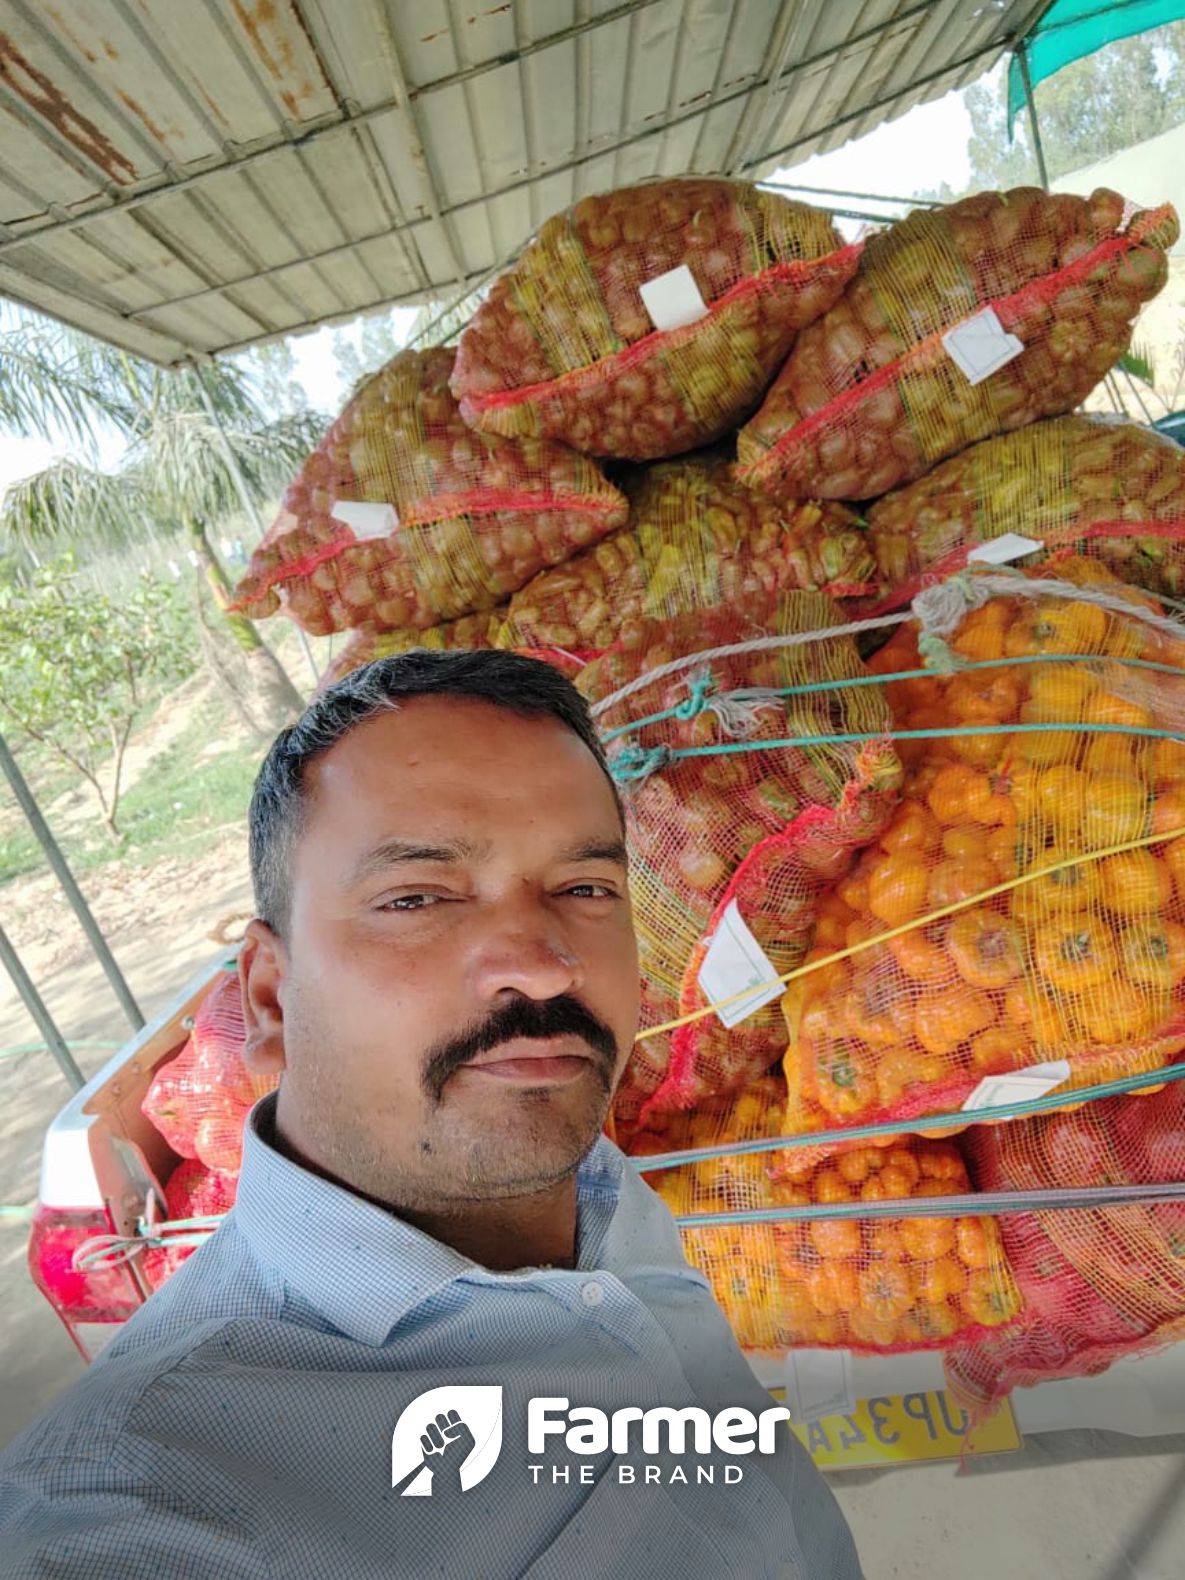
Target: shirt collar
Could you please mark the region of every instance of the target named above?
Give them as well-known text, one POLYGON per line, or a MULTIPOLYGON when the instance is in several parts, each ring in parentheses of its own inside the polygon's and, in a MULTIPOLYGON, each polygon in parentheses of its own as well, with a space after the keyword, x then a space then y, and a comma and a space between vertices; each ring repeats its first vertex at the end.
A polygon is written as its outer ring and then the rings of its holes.
MULTIPOLYGON (((379 1346, 406 1313, 454 1281, 469 1276, 484 1281, 521 1278, 522 1274, 494 1274, 396 1216, 294 1162, 274 1146, 275 1092, 257 1101, 244 1126, 243 1164, 232 1215, 257 1257, 341 1331, 362 1342, 379 1346)), ((577 1268, 596 1267, 617 1209, 625 1161, 618 1148, 602 1136, 577 1169, 577 1268)))

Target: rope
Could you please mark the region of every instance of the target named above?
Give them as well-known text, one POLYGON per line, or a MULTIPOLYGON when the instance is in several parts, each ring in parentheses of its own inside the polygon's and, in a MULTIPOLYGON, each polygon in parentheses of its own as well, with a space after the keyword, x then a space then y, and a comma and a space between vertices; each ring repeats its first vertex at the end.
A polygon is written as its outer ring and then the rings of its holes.
POLYGON ((681 1228, 703 1228, 741 1224, 773 1224, 781 1222, 993 1216, 1017 1212, 1078 1211, 1129 1205, 1185 1201, 1185 1182, 1156 1185, 1097 1186, 1074 1189, 1059 1188, 960 1195, 772 1207, 676 1215, 675 1222, 681 1228))
MULTIPOLYGON (((910 1133, 966 1126, 969 1117, 977 1124, 1027 1117, 1064 1107, 1071 1096, 1075 1104, 1093 1102, 1167 1085, 1185 1079, 1185 1062, 1152 1072, 1146 1071, 1091 1086, 1067 1089, 1063 1086, 1042 1096, 975 1110, 971 1115, 964 1111, 918 1116, 907 1121, 910 1133)), ((645 1174, 725 1158, 819 1146, 900 1136, 903 1122, 898 1119, 831 1129, 718 1143, 690 1149, 629 1159, 640 1172, 645 1174)))
POLYGON ((720 742, 701 747, 675 748, 660 745, 648 750, 628 746, 609 760, 609 767, 614 780, 625 783, 637 782, 675 761, 710 756, 785 749, 887 741, 920 740, 1058 732, 1120 735, 1185 742, 1185 732, 1159 729, 1154 727, 1101 723, 1042 721, 992 725, 950 726, 887 731, 834 733, 744 741, 720 742))
MULTIPOLYGON (((920 678, 934 678, 933 666, 924 666, 914 669, 830 679, 777 688, 745 687, 705 698, 704 710, 719 713, 732 698, 744 702, 755 699, 801 696, 866 687, 920 678)), ((1114 655, 1069 653, 1065 654, 1028 654, 1004 658, 959 662, 959 673, 1035 664, 1115 664, 1185 679, 1185 669, 1178 665, 1114 655)), ((680 712, 685 702, 600 733, 603 743, 609 744, 622 736, 675 717, 685 719, 691 716, 680 712)))
POLYGON ((765 989, 791 982, 886 943, 895 938, 981 904, 1031 882, 1080 865, 1156 844, 1166 843, 1185 834, 1184 826, 1071 857, 1019 876, 852 945, 761 983, 751 984, 741 991, 677 1018, 640 1032, 634 1042, 641 1042, 703 1019, 721 1009, 751 998, 765 989))
POLYGON ((1185 623, 1096 588, 1083 588, 1055 579, 1028 578, 1019 573, 1007 574, 963 571, 918 593, 909 610, 890 615, 847 623, 809 632, 766 636, 685 655, 644 673, 595 704, 589 709, 594 719, 637 692, 694 664, 708 664, 716 659, 807 644, 892 627, 917 618, 924 635, 940 638, 954 630, 965 613, 996 596, 1038 598, 1051 595, 1091 604, 1130 619, 1138 619, 1159 632, 1185 641, 1185 623))

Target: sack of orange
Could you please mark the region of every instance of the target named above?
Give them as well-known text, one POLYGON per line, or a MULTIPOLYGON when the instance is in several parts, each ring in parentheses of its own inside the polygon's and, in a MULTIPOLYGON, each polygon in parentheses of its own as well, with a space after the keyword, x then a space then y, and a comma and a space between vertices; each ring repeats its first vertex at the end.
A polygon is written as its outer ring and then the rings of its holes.
POLYGON ((722 605, 735 610, 750 602, 795 589, 820 589, 842 598, 873 591, 875 570, 859 520, 847 508, 832 502, 796 501, 782 505, 737 483, 726 460, 699 455, 639 471, 625 485, 630 502, 630 525, 564 565, 541 573, 511 599, 499 645, 556 645, 578 651, 638 646, 649 620, 664 619, 722 605))
MULTIPOLYGON (((788 1347, 840 1347, 880 1353, 944 1347, 1010 1323, 1021 1308, 993 1217, 970 1216, 846 1218, 726 1225, 682 1230, 688 1260, 705 1272, 742 1348, 781 1351, 788 1347)), ((961 1159, 950 1143, 911 1138, 890 1146, 864 1146, 821 1164, 799 1160, 793 1150, 726 1157, 656 1172, 645 1177, 676 1215, 696 1213, 958 1196, 971 1190, 961 1159)), ((704 1146, 777 1134, 782 1108, 780 1083, 770 1077, 739 1096, 669 1120, 662 1131, 636 1137, 634 1155, 704 1146)))
POLYGON ((1130 584, 1179 598, 1185 589, 1185 452, 1169 438, 1138 424, 1074 415, 1035 424, 969 447, 913 483, 884 496, 868 510, 867 542, 886 590, 869 603, 870 612, 903 607, 922 586, 964 568, 972 551, 1004 534, 1023 534, 1033 541, 1033 564, 1086 552, 1130 584))
POLYGON ((922 475, 937 462, 980 439, 1070 410, 1084 398, 1125 351, 1140 307, 1163 287, 1168 273, 1167 252, 1180 233, 1172 206, 1128 213, 1121 195, 1102 187, 1086 197, 1021 187, 1005 192, 981 192, 946 206, 913 212, 868 240, 856 275, 834 306, 803 330, 760 409, 738 436, 738 471, 743 481, 778 496, 871 499, 922 475), (985 334, 1001 359, 984 359, 979 347, 985 334))
MULTIPOLYGON (((895 804, 901 762, 887 739, 891 721, 878 687, 846 685, 865 672, 850 636, 829 634, 841 621, 835 606, 820 593, 794 592, 737 610, 718 608, 646 623, 640 644, 616 645, 581 671, 577 682, 610 740, 610 765, 623 784, 631 865, 630 889, 643 978, 643 1027, 656 1027, 710 1003, 699 979, 706 951, 726 915, 738 914, 778 974, 798 964, 810 942, 816 897, 884 823, 895 804), (700 660, 705 651, 796 634, 810 640, 700 660), (832 731, 868 733, 866 742, 830 742, 832 731), (783 744, 802 736, 819 740, 813 747, 783 744), (801 684, 802 695, 780 694, 801 684), (627 774, 630 757, 640 769, 627 774)), ((713 1014, 639 1041, 615 1096, 615 1120, 627 1132, 648 1109, 681 1109, 744 1087, 779 1060, 785 1043, 776 999, 741 1019, 713 1014)))
MULTIPOLYGON (((897 741, 907 772, 903 797, 891 820, 820 905, 811 960, 856 950, 793 981, 783 1001, 787 1028, 788 1133, 960 1110, 984 1077, 1054 1060, 1068 1061, 1070 1088, 1161 1067, 1185 1047, 1185 838, 1185 643, 1142 595, 1122 587, 1095 563, 1066 561, 1055 574, 1086 583, 1081 594, 1120 602, 1118 613, 1039 577, 997 577, 992 584, 1024 587, 1027 596, 996 596, 966 615, 948 640, 953 662, 971 667, 888 682, 888 699, 898 731, 934 730, 935 737, 897 741)), ((916 629, 905 625, 872 663, 884 675, 921 669, 916 629)))

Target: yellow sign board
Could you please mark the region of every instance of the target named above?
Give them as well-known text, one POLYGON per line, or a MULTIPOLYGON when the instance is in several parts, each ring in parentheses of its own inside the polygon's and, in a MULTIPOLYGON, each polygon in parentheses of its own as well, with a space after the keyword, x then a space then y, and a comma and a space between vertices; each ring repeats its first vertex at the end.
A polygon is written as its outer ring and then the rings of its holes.
MULTIPOLYGON (((882 1467, 886 1465, 959 1458, 965 1453, 981 1455, 1015 1451, 1023 1446, 1012 1410, 1007 1400, 964 1441, 967 1417, 946 1391, 925 1391, 858 1401, 851 1413, 827 1415, 806 1425, 790 1424, 821 1470, 831 1470, 882 1467)), ((771 1394, 782 1399, 785 1390, 773 1387, 771 1394)))

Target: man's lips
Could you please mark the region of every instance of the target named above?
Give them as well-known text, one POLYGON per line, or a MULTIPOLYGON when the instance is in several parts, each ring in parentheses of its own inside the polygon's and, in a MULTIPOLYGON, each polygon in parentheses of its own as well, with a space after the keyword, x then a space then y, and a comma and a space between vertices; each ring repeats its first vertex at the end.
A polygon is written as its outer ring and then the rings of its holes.
POLYGON ((581 1039, 565 1036, 545 1039, 513 1039, 477 1056, 459 1069, 458 1075, 470 1070, 481 1079, 497 1079, 525 1084, 556 1084, 575 1079, 592 1064, 591 1054, 581 1039))

